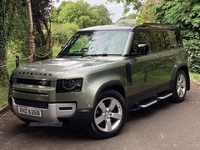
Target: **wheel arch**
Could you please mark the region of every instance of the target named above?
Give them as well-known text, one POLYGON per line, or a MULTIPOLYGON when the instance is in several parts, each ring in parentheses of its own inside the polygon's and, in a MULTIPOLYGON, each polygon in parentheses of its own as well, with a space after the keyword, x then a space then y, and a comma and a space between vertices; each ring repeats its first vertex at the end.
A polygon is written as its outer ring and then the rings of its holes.
POLYGON ((110 90, 114 90, 118 92, 122 95, 125 100, 125 103, 127 103, 126 98, 125 90, 122 84, 118 81, 111 81, 106 83, 105 83, 102 85, 100 87, 97 91, 94 100, 95 98, 94 106, 96 103, 97 97, 102 93, 105 91, 110 90))
POLYGON ((187 90, 190 90, 190 83, 189 70, 187 66, 181 66, 177 71, 178 73, 179 70, 183 70, 185 72, 187 81, 188 81, 187 84, 187 90))
POLYGON ((181 70, 183 70, 185 72, 186 76, 186 80, 188 81, 187 84, 187 90, 190 90, 190 83, 189 70, 187 65, 183 64, 184 65, 181 65, 175 69, 172 79, 172 83, 170 87, 170 89, 173 89, 174 86, 176 81, 175 80, 177 73, 181 70))

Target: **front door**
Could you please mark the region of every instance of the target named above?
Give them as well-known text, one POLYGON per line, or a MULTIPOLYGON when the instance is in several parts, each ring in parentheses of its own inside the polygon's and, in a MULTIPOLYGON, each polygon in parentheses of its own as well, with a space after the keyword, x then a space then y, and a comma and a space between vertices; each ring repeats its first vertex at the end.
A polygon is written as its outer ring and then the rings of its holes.
POLYGON ((159 73, 157 69, 158 65, 158 57, 157 53, 153 52, 152 51, 150 41, 150 35, 148 31, 140 31, 138 32, 134 32, 134 34, 131 51, 130 62, 129 61, 132 74, 132 84, 130 90, 131 96, 131 103, 134 104, 138 102, 138 101, 145 100, 148 98, 152 98, 152 99, 157 95, 157 91, 159 84, 159 73), (149 49, 147 53, 145 54, 138 54, 138 45, 140 44, 147 45, 149 49))

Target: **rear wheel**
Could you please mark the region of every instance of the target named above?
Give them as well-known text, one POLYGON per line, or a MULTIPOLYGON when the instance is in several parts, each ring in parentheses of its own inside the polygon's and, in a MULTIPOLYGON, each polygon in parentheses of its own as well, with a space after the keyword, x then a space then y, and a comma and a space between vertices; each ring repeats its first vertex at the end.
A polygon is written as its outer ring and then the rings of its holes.
POLYGON ((173 90, 173 95, 171 99, 172 102, 178 103, 184 101, 186 95, 187 89, 187 85, 188 83, 185 72, 183 70, 179 70, 176 76, 175 83, 173 90))
POLYGON ((95 106, 93 113, 93 118, 90 126, 86 131, 91 135, 96 138, 101 139, 109 138, 114 136, 118 134, 120 132, 124 125, 126 121, 126 114, 127 116, 126 110, 126 106, 125 101, 121 94, 116 91, 112 90, 110 90, 103 93, 99 96, 97 100, 97 104, 95 106))

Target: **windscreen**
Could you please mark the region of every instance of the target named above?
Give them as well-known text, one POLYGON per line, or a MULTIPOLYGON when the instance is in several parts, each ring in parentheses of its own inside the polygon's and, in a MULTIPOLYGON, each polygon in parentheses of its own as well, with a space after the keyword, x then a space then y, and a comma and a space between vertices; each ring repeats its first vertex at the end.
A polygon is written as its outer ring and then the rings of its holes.
POLYGON ((59 55, 105 55, 122 55, 125 47, 126 42, 128 37, 129 31, 121 31, 117 30, 119 31, 103 31, 77 32, 68 42, 63 49, 59 55))

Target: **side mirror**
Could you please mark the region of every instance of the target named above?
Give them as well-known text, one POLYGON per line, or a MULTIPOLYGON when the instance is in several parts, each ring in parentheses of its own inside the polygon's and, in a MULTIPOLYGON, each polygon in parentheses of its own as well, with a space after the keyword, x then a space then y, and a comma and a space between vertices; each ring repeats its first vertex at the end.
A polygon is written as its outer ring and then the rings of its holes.
POLYGON ((138 44, 137 50, 137 54, 147 55, 146 54, 148 53, 149 49, 148 45, 146 44, 138 44))

